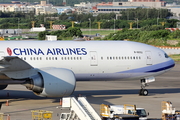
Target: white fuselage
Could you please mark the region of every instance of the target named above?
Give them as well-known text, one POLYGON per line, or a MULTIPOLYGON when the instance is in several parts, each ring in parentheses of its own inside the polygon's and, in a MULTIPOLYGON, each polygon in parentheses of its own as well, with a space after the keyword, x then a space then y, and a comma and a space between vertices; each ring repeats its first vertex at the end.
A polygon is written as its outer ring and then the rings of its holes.
POLYGON ((77 80, 91 80, 102 79, 100 80, 109 79, 126 79, 141 78, 158 75, 168 70, 174 66, 174 61, 170 58, 166 56, 165 52, 155 47, 148 45, 140 43, 127 41, 2 41, 0 45, 0 56, 17 56, 25 61, 35 68, 39 68, 39 69, 48 67, 65 68, 73 71, 77 80))

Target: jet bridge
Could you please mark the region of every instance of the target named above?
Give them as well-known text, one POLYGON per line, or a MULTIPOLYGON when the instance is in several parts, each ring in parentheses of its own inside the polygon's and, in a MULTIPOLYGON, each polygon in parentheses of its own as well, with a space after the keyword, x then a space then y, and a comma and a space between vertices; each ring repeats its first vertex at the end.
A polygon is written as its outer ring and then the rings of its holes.
POLYGON ((64 97, 62 101, 62 108, 70 108, 70 112, 68 113, 61 113, 60 120, 73 120, 71 119, 76 120, 101 120, 100 116, 97 113, 93 108, 88 102, 85 97, 78 97, 78 100, 77 100, 73 97, 64 97))

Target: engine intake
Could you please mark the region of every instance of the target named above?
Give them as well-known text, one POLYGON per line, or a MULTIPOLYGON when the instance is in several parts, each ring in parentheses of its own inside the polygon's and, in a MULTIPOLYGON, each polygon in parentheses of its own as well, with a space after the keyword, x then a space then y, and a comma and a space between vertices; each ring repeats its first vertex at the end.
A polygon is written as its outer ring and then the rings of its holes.
POLYGON ((26 84, 26 88, 30 90, 31 90, 37 94, 38 94, 42 93, 44 86, 44 82, 41 74, 39 73, 36 75, 31 77, 30 79, 26 84))

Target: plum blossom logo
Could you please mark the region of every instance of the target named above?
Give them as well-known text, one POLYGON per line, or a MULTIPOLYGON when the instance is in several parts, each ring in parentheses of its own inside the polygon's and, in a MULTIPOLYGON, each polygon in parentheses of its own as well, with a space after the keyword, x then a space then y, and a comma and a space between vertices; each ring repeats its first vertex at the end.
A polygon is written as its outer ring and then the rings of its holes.
POLYGON ((7 51, 7 52, 9 55, 10 57, 12 55, 12 51, 8 46, 7 51))

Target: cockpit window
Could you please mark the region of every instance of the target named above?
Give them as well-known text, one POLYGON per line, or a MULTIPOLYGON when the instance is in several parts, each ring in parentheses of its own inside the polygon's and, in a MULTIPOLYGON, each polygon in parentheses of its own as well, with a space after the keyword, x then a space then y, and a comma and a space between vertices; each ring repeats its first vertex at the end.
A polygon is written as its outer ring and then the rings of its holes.
POLYGON ((169 56, 165 53, 164 52, 165 58, 169 58, 169 56))

